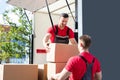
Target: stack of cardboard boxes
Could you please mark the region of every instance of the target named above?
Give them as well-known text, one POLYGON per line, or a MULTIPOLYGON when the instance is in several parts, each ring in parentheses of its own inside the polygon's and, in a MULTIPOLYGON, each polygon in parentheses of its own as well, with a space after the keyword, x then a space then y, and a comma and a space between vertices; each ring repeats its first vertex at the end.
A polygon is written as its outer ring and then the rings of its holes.
POLYGON ((0 67, 0 80, 47 80, 47 64, 1 64, 0 67))
POLYGON ((39 64, 38 67, 38 80, 47 80, 47 64, 39 64))
POLYGON ((5 65, 0 65, 0 80, 38 80, 38 65, 34 64, 3 64, 5 65))
POLYGON ((77 45, 60 44, 58 43, 53 43, 51 44, 50 45, 50 50, 47 54, 47 64, 8 64, 0 65, 0 80, 48 80, 48 79, 50 76, 55 74, 61 72, 64 67, 66 64, 66 63, 70 57, 78 55, 79 52, 78 49, 77 45))
POLYGON ((48 79, 50 76, 55 74, 61 72, 64 67, 66 64, 66 63, 70 57, 78 55, 79 52, 78 49, 77 45, 73 45, 63 44, 57 43, 53 43, 51 44, 50 45, 50 50, 47 54, 47 63, 48 61, 47 66, 47 75, 48 79))

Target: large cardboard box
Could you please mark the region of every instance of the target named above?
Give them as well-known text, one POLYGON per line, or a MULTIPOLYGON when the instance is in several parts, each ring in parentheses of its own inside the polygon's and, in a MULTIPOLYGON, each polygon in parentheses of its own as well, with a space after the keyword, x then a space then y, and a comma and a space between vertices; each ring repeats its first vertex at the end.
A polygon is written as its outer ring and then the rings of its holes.
POLYGON ((76 45, 63 44, 57 43, 54 43, 50 44, 49 48, 50 48, 49 52, 47 54, 47 61, 50 62, 58 62, 56 63, 61 62, 67 62, 70 57, 73 56, 80 54, 79 53, 78 46, 76 45))
POLYGON ((48 79, 53 75, 62 71, 66 64, 67 63, 47 63, 48 68, 47 69, 47 75, 48 79))
POLYGON ((38 65, 32 64, 3 64, 5 65, 0 65, 0 80, 38 80, 38 65))
POLYGON ((38 80, 47 80, 47 64, 39 64, 38 67, 38 80))

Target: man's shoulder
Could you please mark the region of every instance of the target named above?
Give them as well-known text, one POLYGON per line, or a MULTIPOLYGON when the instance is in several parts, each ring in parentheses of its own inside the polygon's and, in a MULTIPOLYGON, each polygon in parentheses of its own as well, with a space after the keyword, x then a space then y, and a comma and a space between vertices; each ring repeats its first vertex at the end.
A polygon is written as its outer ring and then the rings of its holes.
POLYGON ((48 30, 53 30, 53 28, 56 29, 57 25, 53 25, 53 26, 48 27, 48 30))
POLYGON ((77 55, 75 56, 73 56, 68 59, 70 60, 75 60, 79 59, 79 56, 77 55))
POLYGON ((67 29, 72 30, 69 26, 65 26, 67 29))

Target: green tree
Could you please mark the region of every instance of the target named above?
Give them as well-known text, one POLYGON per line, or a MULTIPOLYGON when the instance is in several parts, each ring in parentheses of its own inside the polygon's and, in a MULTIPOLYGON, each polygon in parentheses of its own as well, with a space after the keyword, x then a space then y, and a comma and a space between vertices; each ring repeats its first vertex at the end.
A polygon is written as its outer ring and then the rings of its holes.
POLYGON ((25 14, 25 10, 24 10, 20 8, 14 7, 14 8, 10 10, 6 10, 3 14, 3 18, 5 23, 9 25, 10 25, 10 30, 8 31, 4 31, 4 28, 1 27, 0 30, 0 51, 1 49, 0 54, 0 60, 7 60, 12 57, 14 57, 18 58, 22 57, 26 54, 30 53, 31 46, 31 42, 29 41, 31 41, 32 27, 31 22, 32 24, 32 20, 29 20, 28 22, 28 18, 25 14), (12 17, 14 16, 10 16, 9 17, 10 13, 15 15, 18 18, 17 23, 13 22, 14 19, 12 17))

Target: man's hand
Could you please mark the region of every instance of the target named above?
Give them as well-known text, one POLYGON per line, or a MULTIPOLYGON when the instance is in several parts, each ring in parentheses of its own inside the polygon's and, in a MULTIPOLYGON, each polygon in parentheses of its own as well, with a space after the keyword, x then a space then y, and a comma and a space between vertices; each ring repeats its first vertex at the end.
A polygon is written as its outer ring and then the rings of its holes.
POLYGON ((45 46, 46 52, 49 52, 50 48, 49 47, 50 43, 46 43, 45 46))

